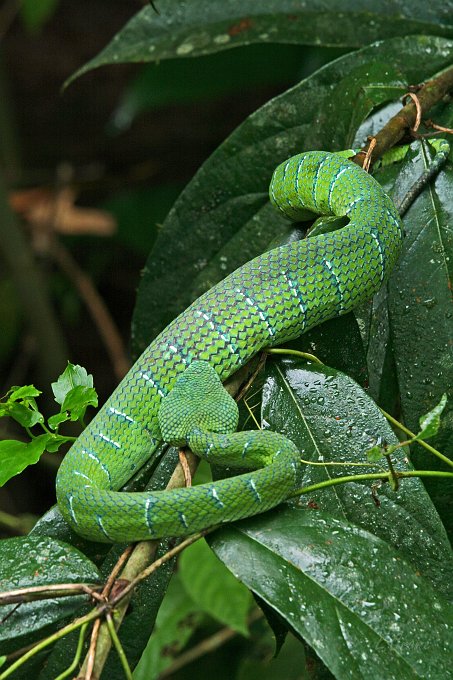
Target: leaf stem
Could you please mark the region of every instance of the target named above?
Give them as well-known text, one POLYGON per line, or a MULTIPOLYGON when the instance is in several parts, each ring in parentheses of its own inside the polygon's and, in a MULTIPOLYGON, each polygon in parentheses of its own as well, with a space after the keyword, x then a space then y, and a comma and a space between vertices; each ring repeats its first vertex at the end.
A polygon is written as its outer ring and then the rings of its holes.
POLYGON ((314 355, 312 354, 296 350, 283 348, 270 348, 266 349, 266 353, 270 354, 291 355, 306 359, 309 361, 322 365, 324 363, 314 355))
MULTIPOLYGON (((351 482, 371 480, 379 480, 390 481, 392 476, 390 472, 388 473, 376 473, 362 474, 339 477, 321 482, 301 488, 291 494, 291 498, 304 494, 310 493, 317 490, 328 487, 351 482)), ((415 471, 395 472, 395 478, 418 477, 442 477, 453 478, 453 473, 434 470, 413 470, 415 471)))
POLYGON ((55 680, 63 680, 72 674, 76 669, 81 657, 87 629, 89 624, 88 622, 83 624, 80 630, 79 638, 76 651, 73 660, 71 664, 68 668, 55 678, 55 680))
POLYGON ((90 622, 100 617, 107 605, 93 610, 88 614, 75 620, 71 623, 61 629, 38 643, 4 671, 0 675, 0 680, 4 680, 36 654, 73 631, 90 622))
MULTIPOLYGON (((429 451, 438 458, 451 467, 453 467, 453 461, 439 451, 423 440, 415 440, 422 446, 429 451)), ((417 436, 407 428, 401 423, 383 409, 381 408, 381 412, 389 422, 413 439, 417 436)))
POLYGON ((124 671, 124 674, 127 680, 132 680, 133 676, 124 651, 116 631, 114 623, 111 614, 107 613, 106 617, 106 621, 109 632, 124 671))

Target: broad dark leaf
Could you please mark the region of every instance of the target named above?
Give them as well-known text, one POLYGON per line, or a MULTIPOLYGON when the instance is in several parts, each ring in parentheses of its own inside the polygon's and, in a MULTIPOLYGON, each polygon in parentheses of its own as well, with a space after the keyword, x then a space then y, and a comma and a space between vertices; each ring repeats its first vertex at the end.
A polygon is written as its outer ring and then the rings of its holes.
POLYGON ((159 0, 159 16, 149 6, 139 11, 100 53, 75 73, 68 82, 101 65, 128 62, 146 62, 178 57, 197 56, 252 43, 287 43, 359 47, 368 43, 400 35, 423 34, 453 37, 453 21, 447 5, 439 0, 427 4, 421 0, 390 5, 384 0, 366 0, 360 3, 334 0, 327 4, 321 0, 313 0, 309 3, 295 0, 232 0, 225 2, 213 2, 209 0, 159 0))
MULTIPOLYGON (((384 460, 380 465, 367 464, 366 451, 380 438, 391 444, 399 443, 390 427, 374 403, 358 385, 346 375, 331 368, 311 365, 304 366, 295 360, 273 361, 268 368, 268 377, 263 390, 263 422, 276 431, 283 432, 298 446, 302 458, 321 465, 305 466, 301 485, 307 486, 340 476, 388 471, 384 460), (323 466, 328 462, 342 464, 337 466, 323 466), (360 468, 347 463, 364 463, 360 468)), ((353 522, 384 540, 399 550, 404 558, 412 564, 446 594, 452 596, 453 556, 442 524, 420 480, 412 478, 401 480, 399 491, 393 493, 388 484, 381 486, 373 497, 370 481, 360 480, 319 490, 301 498, 301 503, 316 504, 320 509, 353 522)), ((392 457, 397 470, 411 469, 405 460, 404 451, 400 448, 392 457)))
POLYGON ((255 112, 225 141, 203 165, 176 202, 167 218, 144 270, 133 321, 133 344, 135 353, 141 352, 155 335, 196 297, 231 271, 264 250, 273 237, 286 231, 289 225, 271 208, 267 197, 268 185, 274 168, 280 161, 304 149, 337 149, 350 146, 354 140, 355 127, 360 121, 354 111, 359 110, 363 118, 378 104, 395 98, 399 86, 394 74, 401 72, 400 84, 421 81, 449 63, 453 44, 436 38, 412 38, 387 41, 342 57, 255 112))
POLYGON ((338 680, 361 680, 366 676, 378 680, 433 680, 453 678, 451 662, 451 641, 453 633, 453 609, 412 566, 403 560, 397 551, 384 541, 345 520, 320 511, 285 508, 220 531, 210 540, 217 554, 236 576, 285 618, 289 626, 309 643, 338 680))
MULTIPOLYGON (((94 564, 80 552, 68 544, 47 537, 30 536, 2 540, 0 544, 0 591, 9 591, 14 589, 63 583, 98 583, 101 577, 94 564)), ((86 596, 68 597, 56 599, 50 596, 48 600, 43 600, 22 604, 16 609, 14 604, 1 608, 1 617, 9 616, 0 626, 0 653, 5 653, 19 648, 43 636, 54 628, 58 622, 80 609, 82 603, 88 601, 86 596)))

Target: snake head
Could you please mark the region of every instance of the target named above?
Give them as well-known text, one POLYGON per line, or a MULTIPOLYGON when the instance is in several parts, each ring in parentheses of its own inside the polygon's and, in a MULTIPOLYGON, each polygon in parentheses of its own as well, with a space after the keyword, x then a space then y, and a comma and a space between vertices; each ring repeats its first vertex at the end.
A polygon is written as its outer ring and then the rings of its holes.
POLYGON ((187 444, 188 437, 195 431, 212 432, 223 434, 235 432, 238 422, 238 408, 236 403, 225 389, 217 373, 207 361, 197 361, 192 362, 178 378, 172 390, 162 401, 158 415, 159 423, 163 440, 177 446, 183 446, 187 444))

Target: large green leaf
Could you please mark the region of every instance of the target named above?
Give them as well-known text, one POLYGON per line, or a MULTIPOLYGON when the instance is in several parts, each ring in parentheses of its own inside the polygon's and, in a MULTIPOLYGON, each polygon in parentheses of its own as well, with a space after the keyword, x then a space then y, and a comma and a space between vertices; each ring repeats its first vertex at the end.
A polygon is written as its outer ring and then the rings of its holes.
POLYGON ((332 45, 358 47, 379 39, 412 34, 426 34, 453 37, 453 19, 444 2, 436 0, 428 4, 422 0, 414 0, 410 3, 390 3, 386 0, 365 0, 359 3, 354 0, 332 0, 327 4, 322 0, 303 1, 299 0, 233 0, 226 2, 214 2, 210 0, 159 0, 159 16, 150 6, 140 10, 99 54, 75 73, 68 82, 86 72, 102 65, 115 63, 156 61, 177 57, 197 56, 256 42, 274 42, 319 45, 332 45))
POLYGON ((174 660, 181 651, 204 616, 197 605, 193 601, 182 586, 178 576, 174 576, 171 582, 157 617, 155 630, 150 638, 142 657, 134 672, 134 680, 156 680, 160 675, 174 660))
POLYGON ((169 105, 217 99, 252 87, 257 88, 267 85, 276 84, 288 86, 297 82, 308 68, 308 72, 315 70, 316 62, 320 66, 340 54, 338 48, 326 49, 284 45, 254 45, 225 52, 221 52, 194 60, 188 59, 176 59, 146 65, 125 89, 118 105, 113 113, 110 128, 116 132, 127 129, 136 117, 147 110, 169 105))
POLYGON ((286 222, 273 211, 267 199, 268 184, 275 166, 290 155, 305 149, 337 149, 347 147, 353 142, 357 125, 375 106, 396 97, 402 84, 423 80, 450 63, 453 43, 437 38, 413 38, 386 41, 345 56, 328 65, 287 92, 271 101, 248 118, 214 153, 203 165, 172 208, 157 239, 155 247, 144 270, 133 321, 133 342, 135 352, 142 351, 153 337, 200 293, 238 266, 264 250, 271 237, 288 229, 286 222))
MULTIPOLYGON (((93 563, 80 552, 66 543, 45 537, 30 536, 7 539, 0 542, 0 591, 9 591, 15 589, 64 583, 97 583, 100 579, 100 575, 93 563)), ((43 600, 23 604, 18 607, 10 605, 1 609, 1 618, 5 617, 0 628, 0 654, 15 650, 37 639, 53 629, 59 621, 77 611, 83 602, 87 602, 86 596, 43 600)))
POLYGON ((231 574, 213 553, 205 541, 198 541, 184 551, 179 561, 179 576, 188 594, 201 610, 206 612, 219 621, 244 635, 248 635, 247 615, 251 605, 251 597, 249 592, 243 585, 233 578, 231 574))
POLYGON ((283 617, 291 628, 308 642, 338 679, 360 680, 372 676, 375 680, 452 679, 451 644, 453 633, 453 609, 411 565, 403 560, 398 552, 384 541, 345 520, 321 511, 285 508, 277 512, 246 521, 217 533, 212 541, 216 553, 235 575, 283 617))
MULTIPOLYGON (((453 308, 451 290, 453 267, 453 240, 451 228, 453 213, 452 198, 453 192, 453 166, 448 162, 435 181, 428 186, 411 207, 404 220, 407 234, 398 266, 391 278, 389 286, 389 306, 392 340, 396 361, 402 411, 406 425, 414 431, 418 431, 418 418, 434 407, 444 392, 450 397, 441 419, 441 430, 433 443, 448 455, 453 451, 453 350, 451 342, 453 334, 453 308)), ((436 480, 429 488, 453 537, 452 509, 453 487, 452 482, 436 480)), ((430 148, 418 147, 411 154, 410 166, 402 177, 400 194, 425 170, 429 160, 430 148)), ((417 447, 414 463, 421 468, 436 467, 436 462, 422 447, 417 447)))
MULTIPOLYGON (((315 463, 340 463, 340 466, 309 465, 305 468, 301 485, 307 486, 340 476, 378 472, 385 468, 385 462, 377 466, 367 465, 366 451, 381 437, 390 445, 398 442, 390 427, 374 403, 358 385, 345 374, 325 366, 301 366, 296 360, 270 362, 263 392, 263 422, 270 425, 273 430, 286 434, 298 447, 302 458, 315 463), (362 468, 348 463, 366 463, 362 468)), ((397 493, 384 484, 378 491, 378 501, 371 493, 371 482, 360 480, 319 490, 301 499, 301 503, 315 503, 320 509, 353 522, 397 548, 403 556, 445 593, 452 597, 453 555, 442 524, 421 481, 412 478, 402 480, 397 493)), ((402 451, 393 455, 395 467, 400 470, 409 469, 402 451)))

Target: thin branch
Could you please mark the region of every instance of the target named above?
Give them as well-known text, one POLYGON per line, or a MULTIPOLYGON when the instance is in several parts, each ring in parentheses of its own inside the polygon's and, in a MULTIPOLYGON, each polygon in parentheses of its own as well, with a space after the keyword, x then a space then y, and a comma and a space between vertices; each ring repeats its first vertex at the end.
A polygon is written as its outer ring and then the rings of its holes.
MULTIPOLYGON (((209 653, 211 653, 238 635, 238 632, 228 627, 225 627, 177 657, 174 662, 160 673, 158 680, 162 680, 172 675, 177 671, 197 659, 209 653)), ((257 608, 249 617, 247 622, 248 626, 263 617, 263 612, 257 608)))
MULTIPOLYGON (((451 467, 453 467, 453 461, 449 458, 433 447, 425 441, 418 438, 415 442, 419 444, 442 461, 451 467)), ((417 436, 401 423, 388 413, 381 408, 380 410, 381 412, 389 422, 413 439, 417 436)))
MULTIPOLYGON (((376 473, 362 474, 339 477, 322 481, 318 483, 301 488, 292 493, 290 497, 295 497, 332 486, 353 482, 357 482, 371 480, 381 480, 387 482, 391 480, 392 476, 390 472, 388 473, 376 473)), ((395 472, 395 477, 399 479, 413 477, 436 477, 453 478, 453 473, 434 470, 411 470, 413 471, 395 472)))
POLYGON ((190 536, 173 548, 166 552, 163 556, 156 560, 145 569, 118 594, 109 604, 113 607, 121 601, 140 583, 147 578, 164 564, 180 553, 185 549, 219 527, 217 525, 199 532, 190 536))
MULTIPOLYGON (((405 105, 396 115, 392 117, 380 131, 373 137, 376 141, 373 153, 373 160, 375 161, 379 158, 388 150, 397 144, 404 136, 409 131, 414 128, 417 118, 417 111, 421 112, 421 116, 425 114, 448 93, 453 89, 453 67, 450 67, 421 86, 417 93, 419 108, 412 101, 405 105)), ((357 154, 352 160, 361 166, 362 163, 363 153, 366 153, 371 143, 368 143, 360 154, 357 154)))
POLYGON ((112 641, 114 645, 120 660, 125 676, 127 680, 132 680, 132 672, 128 663, 127 658, 116 631, 114 623, 111 614, 107 612, 106 618, 106 622, 110 635, 112 641))
POLYGON ((102 589, 102 586, 91 584, 70 583, 68 584, 62 584, 43 586, 38 586, 19 589, 0 593, 0 606, 35 601, 52 598, 56 598, 86 594, 92 598, 97 591, 102 589))
POLYGON ((22 307, 31 330, 37 341, 37 351, 42 374, 39 378, 49 383, 64 368, 68 354, 65 341, 53 312, 48 296, 46 286, 40 271, 36 266, 30 246, 9 206, 7 192, 3 177, 0 172, 0 247, 11 274, 22 307))
MULTIPOLYGON (((115 614, 115 624, 118 629, 126 613, 135 586, 142 580, 140 576, 143 572, 153 561, 160 541, 142 541, 136 544, 130 557, 121 575, 122 580, 132 582, 133 586, 128 585, 121 593, 112 600, 109 606, 116 607, 115 614)), ((93 668, 92 672, 96 678, 100 676, 111 648, 112 642, 106 623, 100 627, 96 649, 93 659, 93 668)), ((185 486, 184 474, 180 465, 178 464, 166 487, 169 489, 185 486)), ((192 477, 200 460, 188 450, 186 454, 192 477)), ((80 673, 80 677, 87 677, 88 655, 84 661, 80 673)), ((174 555, 170 555, 166 561, 174 555)))
POLYGON ((78 265, 76 261, 65 247, 54 238, 50 252, 56 262, 78 291, 82 299, 87 307, 107 350, 112 363, 116 378, 121 380, 130 368, 130 363, 127 357, 122 339, 109 311, 90 278, 78 265))

